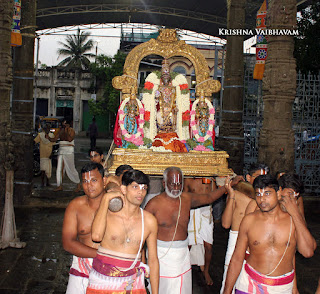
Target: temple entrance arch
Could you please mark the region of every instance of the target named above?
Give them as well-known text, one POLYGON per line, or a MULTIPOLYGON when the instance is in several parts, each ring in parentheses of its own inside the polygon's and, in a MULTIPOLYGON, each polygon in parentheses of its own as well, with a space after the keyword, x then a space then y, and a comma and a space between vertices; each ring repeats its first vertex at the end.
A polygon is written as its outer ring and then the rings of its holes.
POLYGON ((133 48, 128 55, 125 62, 123 74, 122 76, 118 76, 113 79, 113 84, 114 88, 121 90, 123 95, 123 99, 128 98, 130 93, 130 89, 138 87, 137 86, 139 65, 142 59, 147 56, 152 54, 161 56, 167 59, 176 56, 181 56, 186 58, 191 61, 195 69, 196 81, 197 85, 196 89, 198 94, 202 89, 205 93, 205 96, 209 97, 220 90, 221 86, 220 82, 210 78, 209 68, 204 56, 194 47, 185 43, 186 42, 178 39, 176 30, 172 29, 161 29, 157 39, 152 39, 133 48))

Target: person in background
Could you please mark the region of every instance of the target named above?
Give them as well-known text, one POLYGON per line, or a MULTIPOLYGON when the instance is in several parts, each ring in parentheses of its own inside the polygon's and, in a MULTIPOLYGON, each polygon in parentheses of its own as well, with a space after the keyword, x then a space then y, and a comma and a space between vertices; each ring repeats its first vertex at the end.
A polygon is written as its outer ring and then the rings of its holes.
MULTIPOLYGON (((209 273, 209 269, 212 256, 213 233, 214 225, 212 214, 212 205, 208 205, 202 207, 190 210, 190 219, 188 227, 188 236, 190 249, 191 263, 193 265, 199 265, 207 285, 210 286, 214 284, 209 273)), ((184 183, 184 192, 189 192, 203 194, 213 191, 217 188, 213 178, 197 178, 185 178, 184 183)))
POLYGON ((52 168, 51 156, 52 152, 52 147, 55 144, 45 137, 49 136, 47 137, 51 138, 54 138, 54 136, 50 131, 50 125, 46 124, 43 129, 37 136, 34 140, 35 143, 39 143, 40 155, 40 161, 41 179, 42 187, 46 186, 50 186, 49 179, 51 178, 52 168))
POLYGON ((100 148, 94 147, 96 148, 91 148, 88 153, 89 157, 92 162, 100 163, 102 166, 104 163, 104 157, 103 152, 100 148))
POLYGON ((63 190, 62 183, 62 176, 65 169, 67 175, 71 181, 77 184, 76 188, 73 192, 77 192, 81 191, 81 188, 79 175, 75 167, 74 156, 74 142, 75 132, 71 125, 72 122, 70 118, 65 118, 62 122, 62 124, 54 138, 49 138, 49 136, 45 137, 52 142, 57 141, 60 137, 59 147, 59 151, 57 167, 56 173, 57 181, 57 188, 53 191, 59 191, 63 190))
POLYGON ((89 126, 88 128, 88 132, 90 139, 90 148, 92 149, 96 147, 96 141, 98 134, 98 129, 96 124, 96 120, 95 117, 93 117, 92 122, 89 126))

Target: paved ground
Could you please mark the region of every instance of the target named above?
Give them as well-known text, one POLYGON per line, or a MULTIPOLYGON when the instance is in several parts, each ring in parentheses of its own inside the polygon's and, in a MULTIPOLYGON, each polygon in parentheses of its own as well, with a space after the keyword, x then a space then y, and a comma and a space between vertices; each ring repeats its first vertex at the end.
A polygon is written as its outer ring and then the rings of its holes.
MULTIPOLYGON (((16 249, 10 248, 0 251, 0 293, 29 294, 65 293, 71 259, 71 255, 63 250, 61 242, 61 231, 64 211, 65 207, 70 200, 78 195, 72 192, 75 186, 66 179, 63 192, 56 193, 51 190, 55 188, 40 188, 40 178, 35 178, 33 195, 26 204, 15 208, 16 220, 18 235, 22 241, 28 242, 24 249, 16 249)), ((315 256, 307 260, 297 253, 297 269, 298 287, 301 294, 314 294, 320 272, 320 199, 309 199, 305 199, 305 208, 307 221, 310 229, 318 244, 315 256)), ((212 287, 203 287, 203 280, 196 267, 193 268, 193 294, 208 293, 219 293, 222 278, 224 259, 227 243, 228 231, 223 229, 220 224, 216 224, 214 234, 214 252, 210 269, 214 282, 212 287)), ((85 138, 76 139, 76 166, 79 171, 82 165, 88 161, 86 154, 89 147, 89 140, 85 138)), ((110 142, 106 140, 98 140, 97 145, 106 149, 110 142)))

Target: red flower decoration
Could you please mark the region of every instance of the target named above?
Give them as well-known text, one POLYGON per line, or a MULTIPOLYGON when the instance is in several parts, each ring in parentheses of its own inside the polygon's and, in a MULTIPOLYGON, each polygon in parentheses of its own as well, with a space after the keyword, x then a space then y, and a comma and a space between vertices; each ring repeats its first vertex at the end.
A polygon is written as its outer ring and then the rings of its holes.
POLYGON ((150 111, 145 111, 145 118, 144 116, 145 120, 146 121, 150 121, 150 111))
POLYGON ((188 110, 182 113, 182 120, 184 121, 186 121, 190 120, 190 111, 188 110))
POLYGON ((144 88, 148 90, 152 90, 154 86, 154 84, 148 81, 146 82, 145 83, 144 88))
POLYGON ((180 86, 179 84, 180 90, 184 90, 188 89, 188 84, 181 84, 180 86))

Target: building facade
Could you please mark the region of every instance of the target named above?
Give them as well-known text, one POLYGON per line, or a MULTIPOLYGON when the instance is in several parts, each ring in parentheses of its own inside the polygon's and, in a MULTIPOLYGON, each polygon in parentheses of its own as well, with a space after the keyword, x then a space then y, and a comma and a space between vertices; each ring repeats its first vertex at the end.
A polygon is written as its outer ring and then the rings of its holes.
POLYGON ((67 70, 57 67, 48 67, 47 69, 38 69, 37 84, 35 88, 37 101, 36 112, 36 116, 48 116, 69 117, 73 119, 73 127, 76 133, 86 130, 86 126, 90 123, 92 117, 89 113, 88 101, 96 96, 91 92, 94 77, 90 72, 79 70, 67 70))

